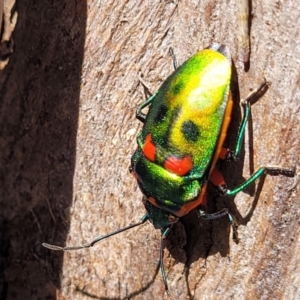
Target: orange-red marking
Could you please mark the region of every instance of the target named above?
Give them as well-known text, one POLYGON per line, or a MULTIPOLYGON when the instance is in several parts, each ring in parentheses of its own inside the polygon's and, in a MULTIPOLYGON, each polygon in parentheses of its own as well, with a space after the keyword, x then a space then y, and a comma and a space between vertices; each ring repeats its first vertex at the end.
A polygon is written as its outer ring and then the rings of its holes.
POLYGON ((219 186, 225 185, 225 181, 223 176, 219 170, 215 167, 211 173, 210 178, 209 176, 209 180, 214 184, 212 185, 219 186))
POLYGON ((146 158, 153 162, 155 161, 156 146, 154 144, 152 140, 152 138, 151 134, 148 134, 146 137, 143 149, 143 152, 146 158))
POLYGON ((174 156, 171 156, 167 158, 164 164, 164 168, 167 170, 172 172, 179 176, 181 176, 185 175, 189 172, 190 172, 193 166, 193 162, 191 157, 190 156, 186 156, 182 158, 178 158, 174 156))

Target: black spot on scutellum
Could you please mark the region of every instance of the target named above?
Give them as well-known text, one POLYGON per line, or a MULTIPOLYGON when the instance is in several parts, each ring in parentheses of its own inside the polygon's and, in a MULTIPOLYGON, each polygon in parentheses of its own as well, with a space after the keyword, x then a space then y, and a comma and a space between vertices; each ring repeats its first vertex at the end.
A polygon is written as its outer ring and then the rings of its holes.
POLYGON ((172 88, 172 91, 174 96, 180 93, 184 87, 184 82, 182 81, 177 82, 172 88))
POLYGON ((200 135, 200 133, 199 129, 196 124, 192 121, 190 120, 188 120, 183 122, 181 127, 181 131, 183 134, 186 140, 190 142, 196 142, 198 139, 200 135))
POLYGON ((155 121, 159 123, 160 122, 161 122, 165 119, 168 109, 165 105, 161 105, 158 110, 155 118, 155 121))

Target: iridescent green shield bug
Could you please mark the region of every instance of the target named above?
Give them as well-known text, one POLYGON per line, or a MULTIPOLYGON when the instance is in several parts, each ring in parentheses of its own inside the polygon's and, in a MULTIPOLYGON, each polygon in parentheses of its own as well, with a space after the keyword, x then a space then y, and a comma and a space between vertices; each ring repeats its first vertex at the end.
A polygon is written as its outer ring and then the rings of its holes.
POLYGON ((210 214, 205 211, 207 201, 206 196, 207 185, 209 181, 216 186, 219 193, 224 196, 233 196, 252 184, 255 180, 267 174, 293 176, 295 171, 289 168, 269 167, 261 167, 245 182, 231 190, 227 187, 220 171, 216 168, 216 164, 219 159, 236 159, 240 154, 246 126, 250 113, 253 100, 262 95, 269 85, 266 81, 255 91, 248 96, 241 104, 244 113, 237 139, 236 148, 232 151, 223 147, 232 115, 233 102, 231 90, 232 71, 231 58, 228 48, 219 44, 213 44, 208 48, 195 54, 178 68, 173 52, 171 52, 175 69, 174 73, 168 77, 156 93, 137 108, 136 116, 144 125, 137 137, 137 148, 132 157, 130 171, 136 179, 139 187, 143 194, 143 203, 147 212, 139 222, 97 238, 91 242, 83 245, 61 247, 48 244, 42 244, 49 249, 66 251, 92 247, 99 241, 142 224, 148 220, 153 223, 154 227, 161 230, 160 265, 162 275, 166 290, 169 295, 168 287, 163 262, 163 241, 171 230, 173 224, 193 209, 197 209, 201 217, 208 219, 214 219, 227 216, 233 228, 233 236, 237 239, 237 225, 232 215, 226 209, 210 214), (145 107, 150 107, 147 115, 142 112, 145 107))

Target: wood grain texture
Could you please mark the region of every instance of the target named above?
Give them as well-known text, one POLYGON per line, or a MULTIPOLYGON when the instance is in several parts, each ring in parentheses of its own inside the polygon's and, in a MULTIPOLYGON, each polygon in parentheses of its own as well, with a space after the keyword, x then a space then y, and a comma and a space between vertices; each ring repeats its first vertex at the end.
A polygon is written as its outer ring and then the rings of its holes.
MULTIPOLYGON (((1 247, 2 291, 3 299, 73 299, 167 299, 161 276, 157 270, 160 234, 150 223, 101 242, 90 249, 65 253, 53 252, 41 247, 42 242, 64 245, 81 244, 139 220, 144 214, 140 191, 128 171, 131 156, 136 147, 135 137, 142 125, 135 118, 135 109, 145 98, 145 91, 137 76, 142 77, 153 93, 174 69, 167 49, 172 46, 180 64, 196 52, 214 42, 226 44, 230 48, 235 65, 242 99, 265 79, 273 83, 263 98, 253 105, 252 120, 241 160, 236 163, 225 163, 222 169, 229 186, 235 186, 261 165, 297 166, 299 160, 300 80, 300 9, 292 0, 252 2, 250 69, 247 73, 238 59, 237 19, 235 1, 133 1, 90 1, 77 3, 65 0, 54 5, 42 0, 34 6, 27 1, 18 4, 19 17, 14 37, 17 48, 0 78, 1 116, 1 215, 1 247)), ((238 218, 240 243, 236 245, 231 238, 229 222, 226 218, 209 222, 199 219, 194 212, 183 218, 173 229, 166 243, 165 264, 170 291, 174 299, 300 299, 300 259, 299 216, 300 212, 299 179, 297 175, 293 178, 267 176, 263 184, 257 184, 259 194, 252 188, 232 199, 223 198, 210 190, 210 212, 226 207, 238 218)), ((237 108, 232 126, 229 144, 234 144, 240 114, 237 108)))

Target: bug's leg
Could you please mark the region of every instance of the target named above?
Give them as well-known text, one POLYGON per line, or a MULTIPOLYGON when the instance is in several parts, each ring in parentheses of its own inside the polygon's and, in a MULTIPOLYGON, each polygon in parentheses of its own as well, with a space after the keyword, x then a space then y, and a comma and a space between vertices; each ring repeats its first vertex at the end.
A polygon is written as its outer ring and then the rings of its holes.
MULTIPOLYGON (((243 183, 237 187, 232 190, 228 189, 223 177, 219 170, 215 168, 211 174, 210 181, 216 186, 219 193, 223 196, 233 196, 246 188, 254 182, 255 180, 268 174, 275 176, 278 175, 284 175, 290 177, 294 176, 295 172, 295 169, 284 168, 274 167, 260 167, 252 176, 243 183)), ((229 213, 227 209, 224 209, 212 215, 205 214, 205 218, 212 219, 221 217, 227 214, 229 218, 231 225, 233 229, 233 238, 237 243, 239 240, 237 231, 238 225, 234 217, 229 213)))
POLYGON ((157 92, 155 93, 143 103, 140 105, 138 107, 136 111, 136 118, 142 122, 143 123, 145 122, 146 118, 146 114, 142 113, 142 111, 145 107, 149 106, 152 102, 157 93, 157 92))
MULTIPOLYGON (((237 243, 239 242, 237 228, 238 230, 238 224, 236 220, 232 214, 230 214, 227 208, 225 208, 215 213, 209 214, 205 212, 206 211, 200 209, 198 210, 200 217, 210 220, 215 219, 221 218, 227 215, 229 219, 233 232, 233 240, 237 243)), ((223 176, 220 171, 216 168, 215 167, 211 174, 209 180, 216 186, 221 185, 225 185, 225 182, 223 176)))
MULTIPOLYGON (((233 240, 237 243, 239 242, 238 233, 237 228, 238 230, 238 224, 236 220, 232 214, 230 214, 227 208, 225 208, 215 213, 209 214, 202 210, 199 210, 199 212, 200 216, 206 219, 215 219, 223 217, 227 215, 229 219, 233 232, 233 240)), ((210 181, 217 187, 227 187, 225 182, 223 176, 219 170, 215 167, 212 172, 209 178, 210 181)))
MULTIPOLYGON (((210 177, 210 179, 216 187, 217 186, 218 190, 221 195, 229 196, 233 196, 235 195, 249 186, 257 179, 268 174, 275 176, 278 175, 282 175, 290 177, 294 176, 296 170, 292 168, 269 167, 261 167, 248 179, 243 183, 237 187, 232 190, 228 189, 225 183, 222 175, 217 169, 213 170, 212 174, 210 177)), ((242 105, 244 112, 243 118, 240 127, 237 140, 236 146, 234 152, 224 148, 221 151, 219 158, 224 159, 226 158, 235 160, 239 157, 241 150, 243 140, 245 133, 245 128, 251 112, 251 104, 263 96, 263 95, 269 87, 270 83, 265 80, 260 86, 260 87, 248 95, 246 99, 242 101, 242 105)))
POLYGON ((243 117, 239 130, 236 144, 234 152, 228 149, 227 150, 227 154, 226 159, 233 160, 237 160, 241 152, 241 150, 245 133, 246 124, 247 124, 251 111, 251 104, 261 98, 267 90, 270 84, 270 83, 265 80, 264 81, 256 90, 255 90, 248 95, 246 99, 241 102, 241 103, 243 110, 243 117))
POLYGON ((173 65, 175 71, 176 70, 178 66, 177 64, 177 60, 172 47, 169 48, 169 53, 173 61, 173 65))
MULTIPOLYGON (((143 123, 145 123, 146 118, 146 114, 142 113, 142 111, 145 107, 149 106, 152 102, 157 93, 156 91, 153 95, 150 91, 150 90, 144 80, 139 75, 139 80, 141 83, 147 90, 151 96, 143 103, 139 106, 138 107, 136 111, 136 118, 142 122, 143 123)), ((175 70, 177 69, 177 60, 172 47, 169 48, 169 53, 173 61, 173 65, 175 70)))
MULTIPOLYGON (((280 175, 288 176, 289 177, 293 177, 295 173, 295 169, 291 168, 286 168, 274 167, 268 166, 270 167, 261 167, 248 179, 243 183, 237 187, 231 190, 228 188, 220 171, 216 167, 212 172, 209 179, 216 187, 221 196, 234 196, 241 191, 245 189, 249 186, 256 180, 261 177, 266 176, 267 174, 275 176, 280 175)), ((222 217, 227 214, 233 229, 233 239, 238 242, 237 229, 238 225, 234 217, 229 213, 227 209, 225 209, 213 214, 208 214, 203 211, 199 211, 201 216, 207 219, 214 219, 222 217)))
POLYGON ((221 218, 225 216, 228 216, 232 229, 233 240, 237 243, 239 242, 238 233, 237 228, 238 230, 238 224, 236 220, 232 214, 230 214, 227 208, 225 208, 215 213, 209 214, 205 212, 206 211, 200 209, 198 210, 200 217, 205 218, 203 219, 211 220, 221 218))
POLYGON ((261 167, 249 178, 244 182, 240 185, 232 190, 228 189, 228 188, 220 171, 216 168, 213 170, 210 176, 209 180, 216 186, 219 193, 223 196, 234 196, 241 191, 245 189, 249 186, 256 180, 261 177, 265 176, 268 174, 273 176, 282 175, 289 177, 293 177, 295 174, 295 169, 293 168, 286 168, 267 166, 269 167, 261 167))
MULTIPOLYGON (((216 186, 219 193, 223 196, 233 196, 246 188, 250 185, 257 179, 261 177, 266 176, 267 174, 275 176, 278 175, 282 175, 290 177, 293 177, 295 173, 295 169, 275 167, 260 167, 252 176, 243 183, 237 187, 231 190, 227 188, 227 186, 224 181, 222 174, 215 168, 210 179, 216 186)), ((227 211, 229 219, 233 229, 233 239, 237 242, 239 241, 238 236, 237 229, 238 225, 236 221, 233 216, 227 211)), ((222 211, 215 214, 222 216, 222 211)))
POLYGON ((170 226, 163 230, 161 238, 160 252, 160 256, 159 261, 161 272, 163 280, 165 286, 165 290, 170 299, 172 299, 168 288, 167 279, 165 272, 163 260, 164 251, 164 247, 163 243, 165 239, 170 231, 172 226, 170 226))
POLYGON ((267 166, 269 167, 261 167, 249 178, 244 182, 240 185, 232 190, 228 189, 225 183, 218 184, 217 187, 219 193, 224 196, 233 196, 245 189, 249 186, 256 180, 261 177, 265 176, 268 174, 273 176, 282 175, 289 177, 293 177, 295 174, 295 169, 291 168, 287 168, 275 167, 267 166))
POLYGON ((152 94, 151 90, 148 85, 144 80, 141 75, 142 74, 141 72, 138 76, 138 78, 140 82, 144 87, 147 93, 151 96, 153 93, 152 94))

